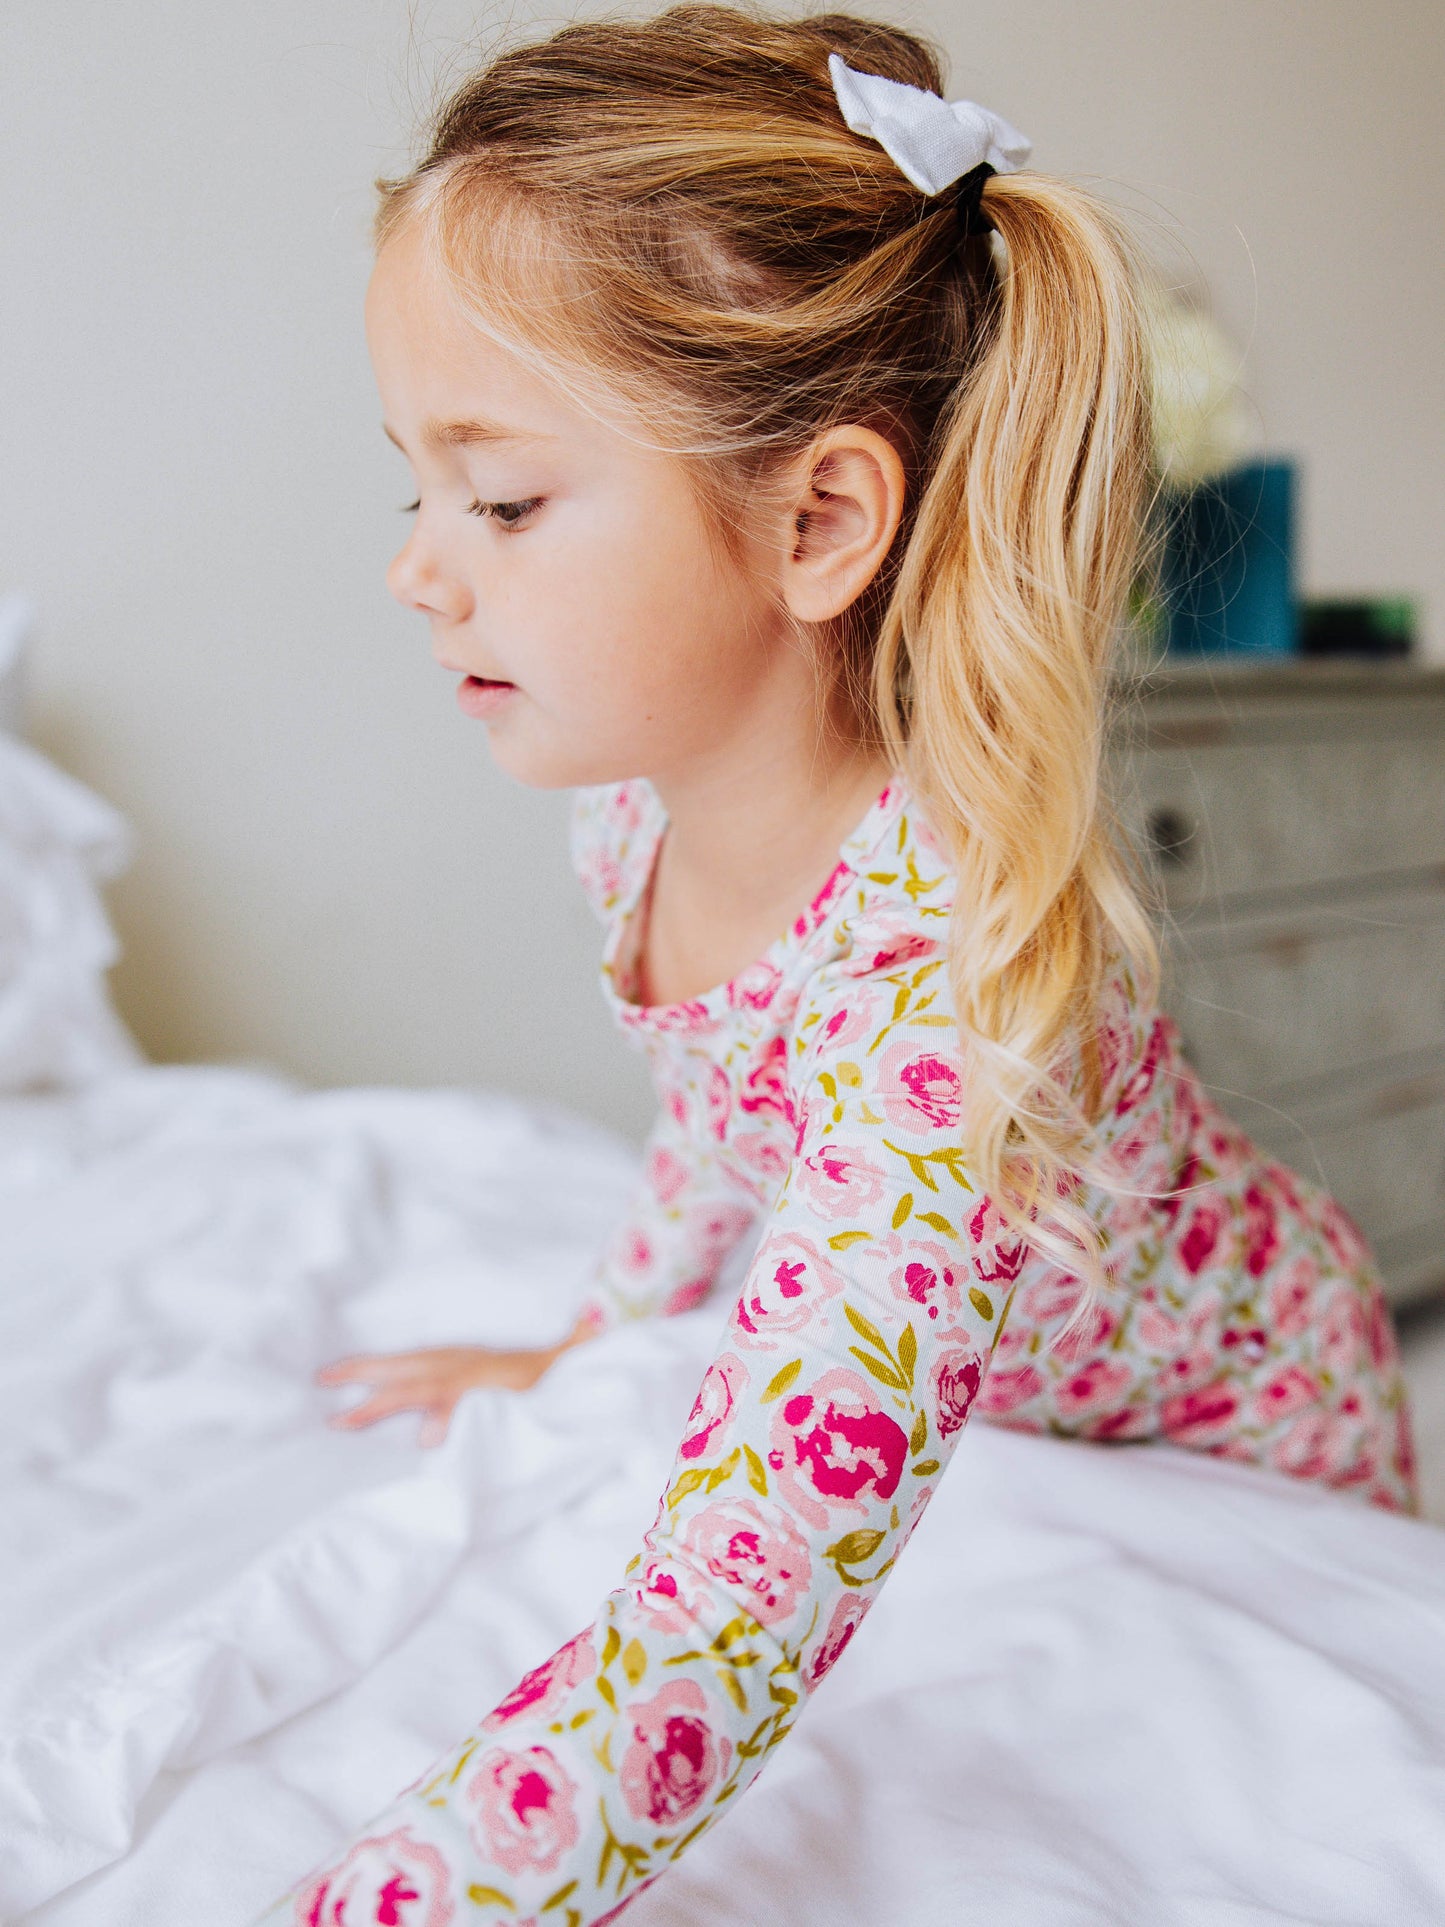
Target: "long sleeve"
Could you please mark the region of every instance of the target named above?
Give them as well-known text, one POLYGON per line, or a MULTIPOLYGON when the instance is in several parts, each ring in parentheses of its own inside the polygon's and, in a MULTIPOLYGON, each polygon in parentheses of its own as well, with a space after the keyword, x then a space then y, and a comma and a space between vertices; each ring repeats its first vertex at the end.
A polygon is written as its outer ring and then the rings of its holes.
POLYGON ((599 1330, 627 1320, 691 1309, 708 1296, 726 1259, 749 1231, 755 1231, 762 1208, 728 1175, 715 1155, 695 1139, 665 1100, 646 1143, 639 1179, 623 1221, 607 1244, 584 1301, 583 1314, 599 1330))
POLYGON ((458 1746, 265 1920, 428 1927, 456 1919, 595 1927, 666 1871, 750 1784, 852 1638, 942 1477, 997 1343, 1022 1255, 972 1186, 957 1147, 963 1086, 951 1022, 941 1011, 941 962, 915 956, 833 984, 824 968, 806 989, 788 1035, 796 1144, 717 1355, 704 1376, 651 1529, 621 1582, 577 1635, 521 1682, 458 1746))

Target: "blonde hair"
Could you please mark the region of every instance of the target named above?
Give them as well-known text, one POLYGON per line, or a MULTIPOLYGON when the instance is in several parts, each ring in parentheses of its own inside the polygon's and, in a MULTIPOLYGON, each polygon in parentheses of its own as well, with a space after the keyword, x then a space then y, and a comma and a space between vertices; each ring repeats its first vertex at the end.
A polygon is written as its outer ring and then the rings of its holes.
POLYGON ((451 94, 436 116, 424 157, 405 178, 380 181, 375 243, 417 218, 477 326, 599 408, 609 394, 668 433, 727 543, 742 503, 828 425, 863 420, 894 436, 909 476, 904 520, 885 566, 840 629, 840 670, 949 850, 959 885, 949 952, 960 1039, 970 1073, 965 1142, 977 1178, 1011 1223, 1090 1283, 1102 1281, 1097 1234, 1074 1195, 1083 1174, 1110 1180, 1094 1140, 1105 1095, 1094 1042, 1106 980, 1124 956, 1153 978, 1153 939, 1115 848, 1099 785, 1110 651, 1138 562, 1149 475, 1148 413, 1135 262, 1117 216, 1080 188, 1029 171, 988 180, 982 204, 998 235, 960 239, 950 196, 921 196, 880 146, 846 129, 827 74, 831 51, 857 68, 941 93, 939 57, 915 35, 844 13, 786 21, 732 6, 684 4, 643 21, 582 23, 500 55, 451 94))

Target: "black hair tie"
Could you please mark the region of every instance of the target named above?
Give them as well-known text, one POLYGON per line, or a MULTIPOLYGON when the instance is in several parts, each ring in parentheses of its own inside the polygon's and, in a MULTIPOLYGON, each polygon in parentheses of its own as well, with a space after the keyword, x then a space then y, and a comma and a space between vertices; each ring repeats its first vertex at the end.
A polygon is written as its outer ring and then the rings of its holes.
POLYGON ((959 238, 964 239, 993 232, 994 223, 984 211, 981 204, 985 184, 997 171, 989 162, 982 162, 963 175, 957 183, 954 202, 959 238))

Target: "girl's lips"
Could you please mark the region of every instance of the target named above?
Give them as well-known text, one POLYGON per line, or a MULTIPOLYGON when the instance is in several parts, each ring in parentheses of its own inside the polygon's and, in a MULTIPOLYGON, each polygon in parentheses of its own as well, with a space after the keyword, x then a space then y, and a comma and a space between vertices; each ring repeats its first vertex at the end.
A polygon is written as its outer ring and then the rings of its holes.
POLYGON ((516 693, 516 686, 508 682, 487 680, 467 675, 457 687, 458 706, 468 715, 483 718, 493 715, 516 693))

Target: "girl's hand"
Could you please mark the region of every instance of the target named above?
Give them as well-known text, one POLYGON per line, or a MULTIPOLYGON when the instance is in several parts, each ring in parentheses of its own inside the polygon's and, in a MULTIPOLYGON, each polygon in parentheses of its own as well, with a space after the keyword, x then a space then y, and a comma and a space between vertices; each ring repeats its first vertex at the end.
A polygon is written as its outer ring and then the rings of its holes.
POLYGON ((465 1347, 432 1348, 397 1354, 348 1356, 318 1369, 314 1380, 325 1387, 363 1381, 376 1388, 360 1404, 329 1416, 327 1422, 337 1429, 358 1429, 400 1411, 419 1409, 423 1415, 418 1441, 422 1447, 440 1446, 446 1438, 452 1414, 462 1394, 475 1387, 498 1386, 521 1391, 533 1386, 562 1352, 593 1334, 592 1328, 580 1321, 568 1338, 551 1348, 512 1350, 465 1347))

